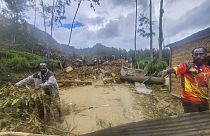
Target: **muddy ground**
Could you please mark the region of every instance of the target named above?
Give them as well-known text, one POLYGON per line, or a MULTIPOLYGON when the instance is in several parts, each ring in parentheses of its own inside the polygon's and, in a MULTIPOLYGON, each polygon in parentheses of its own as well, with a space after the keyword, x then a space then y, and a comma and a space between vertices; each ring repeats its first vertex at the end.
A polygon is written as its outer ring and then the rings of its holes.
POLYGON ((115 126, 122 124, 144 120, 149 119, 162 118, 170 116, 175 115, 181 114, 183 112, 181 106, 180 100, 172 96, 166 91, 158 91, 158 87, 152 89, 154 90, 151 95, 147 95, 136 93, 135 89, 133 84, 124 83, 118 84, 98 85, 96 80, 93 85, 78 87, 73 87, 63 88, 61 92, 61 100, 65 107, 69 107, 69 111, 65 117, 66 121, 74 134, 82 134, 92 132, 100 129, 107 128, 115 126))

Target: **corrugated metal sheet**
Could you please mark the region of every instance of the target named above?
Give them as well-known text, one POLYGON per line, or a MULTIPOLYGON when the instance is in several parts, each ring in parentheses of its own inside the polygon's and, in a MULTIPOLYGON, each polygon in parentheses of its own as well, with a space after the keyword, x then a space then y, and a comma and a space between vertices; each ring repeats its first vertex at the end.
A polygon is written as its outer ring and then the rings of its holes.
POLYGON ((153 120, 149 120, 132 123, 127 124, 106 129, 97 131, 92 133, 81 135, 84 136, 210 136, 210 112, 208 111, 206 112, 195 113, 185 114, 183 115, 178 117, 174 117, 163 119, 153 120))

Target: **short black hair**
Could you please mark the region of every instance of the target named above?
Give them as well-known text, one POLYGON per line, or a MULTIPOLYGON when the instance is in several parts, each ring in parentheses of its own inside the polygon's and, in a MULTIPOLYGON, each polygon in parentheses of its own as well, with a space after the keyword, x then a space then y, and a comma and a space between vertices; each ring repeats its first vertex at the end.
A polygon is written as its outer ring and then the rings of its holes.
POLYGON ((194 54, 194 52, 197 48, 198 49, 202 48, 205 52, 206 54, 208 52, 206 48, 201 46, 202 47, 197 47, 193 49, 191 53, 194 54))

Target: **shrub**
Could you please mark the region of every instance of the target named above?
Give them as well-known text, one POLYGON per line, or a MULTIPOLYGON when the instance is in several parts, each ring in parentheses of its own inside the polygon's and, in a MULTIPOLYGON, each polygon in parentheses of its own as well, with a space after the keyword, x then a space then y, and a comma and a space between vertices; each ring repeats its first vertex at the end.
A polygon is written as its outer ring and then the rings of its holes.
POLYGON ((9 59, 8 64, 8 65, 12 70, 17 71, 15 72, 22 71, 28 69, 30 69, 31 68, 29 62, 25 59, 27 58, 16 57, 14 58, 9 59))
POLYGON ((143 59, 141 60, 140 60, 137 62, 138 68, 143 69, 145 69, 149 71, 148 73, 151 74, 155 74, 153 75, 157 76, 159 72, 166 68, 168 65, 166 61, 161 60, 157 59, 152 62, 151 63, 149 59, 143 59))
POLYGON ((0 64, 0 83, 3 81, 9 81, 9 77, 8 76, 9 74, 6 69, 2 64, 1 62, 0 64))
POLYGON ((151 69, 151 70, 153 74, 154 72, 158 73, 163 70, 168 66, 166 61, 158 60, 157 60, 152 64, 151 69))
MULTIPOLYGON (((32 70, 38 69, 37 68, 40 62, 44 62, 48 64, 49 69, 51 69, 53 70, 58 67, 58 61, 50 59, 46 59, 43 57, 33 54, 25 52, 14 51, 10 50, 1 50, 0 53, 0 61, 1 69, 3 69, 8 72, 20 72, 32 70)), ((1 77, 1 72, 0 75, 1 77)))
POLYGON ((142 59, 144 60, 139 60, 137 63, 139 69, 144 69, 147 65, 149 62, 149 60, 147 59, 142 59))

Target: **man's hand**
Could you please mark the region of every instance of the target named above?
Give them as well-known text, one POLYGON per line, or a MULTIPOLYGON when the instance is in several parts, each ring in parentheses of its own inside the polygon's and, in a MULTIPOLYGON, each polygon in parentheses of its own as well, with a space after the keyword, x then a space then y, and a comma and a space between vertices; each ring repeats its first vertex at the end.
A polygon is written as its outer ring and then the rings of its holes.
POLYGON ((19 83, 15 83, 14 87, 15 86, 16 87, 20 87, 21 85, 19 83))
POLYGON ((161 77, 166 77, 164 76, 174 73, 172 74, 176 74, 176 72, 173 68, 169 68, 167 69, 162 71, 159 73, 163 76, 161 77))
POLYGON ((164 77, 168 75, 169 73, 169 69, 168 69, 161 71, 160 74, 163 78, 164 77))

